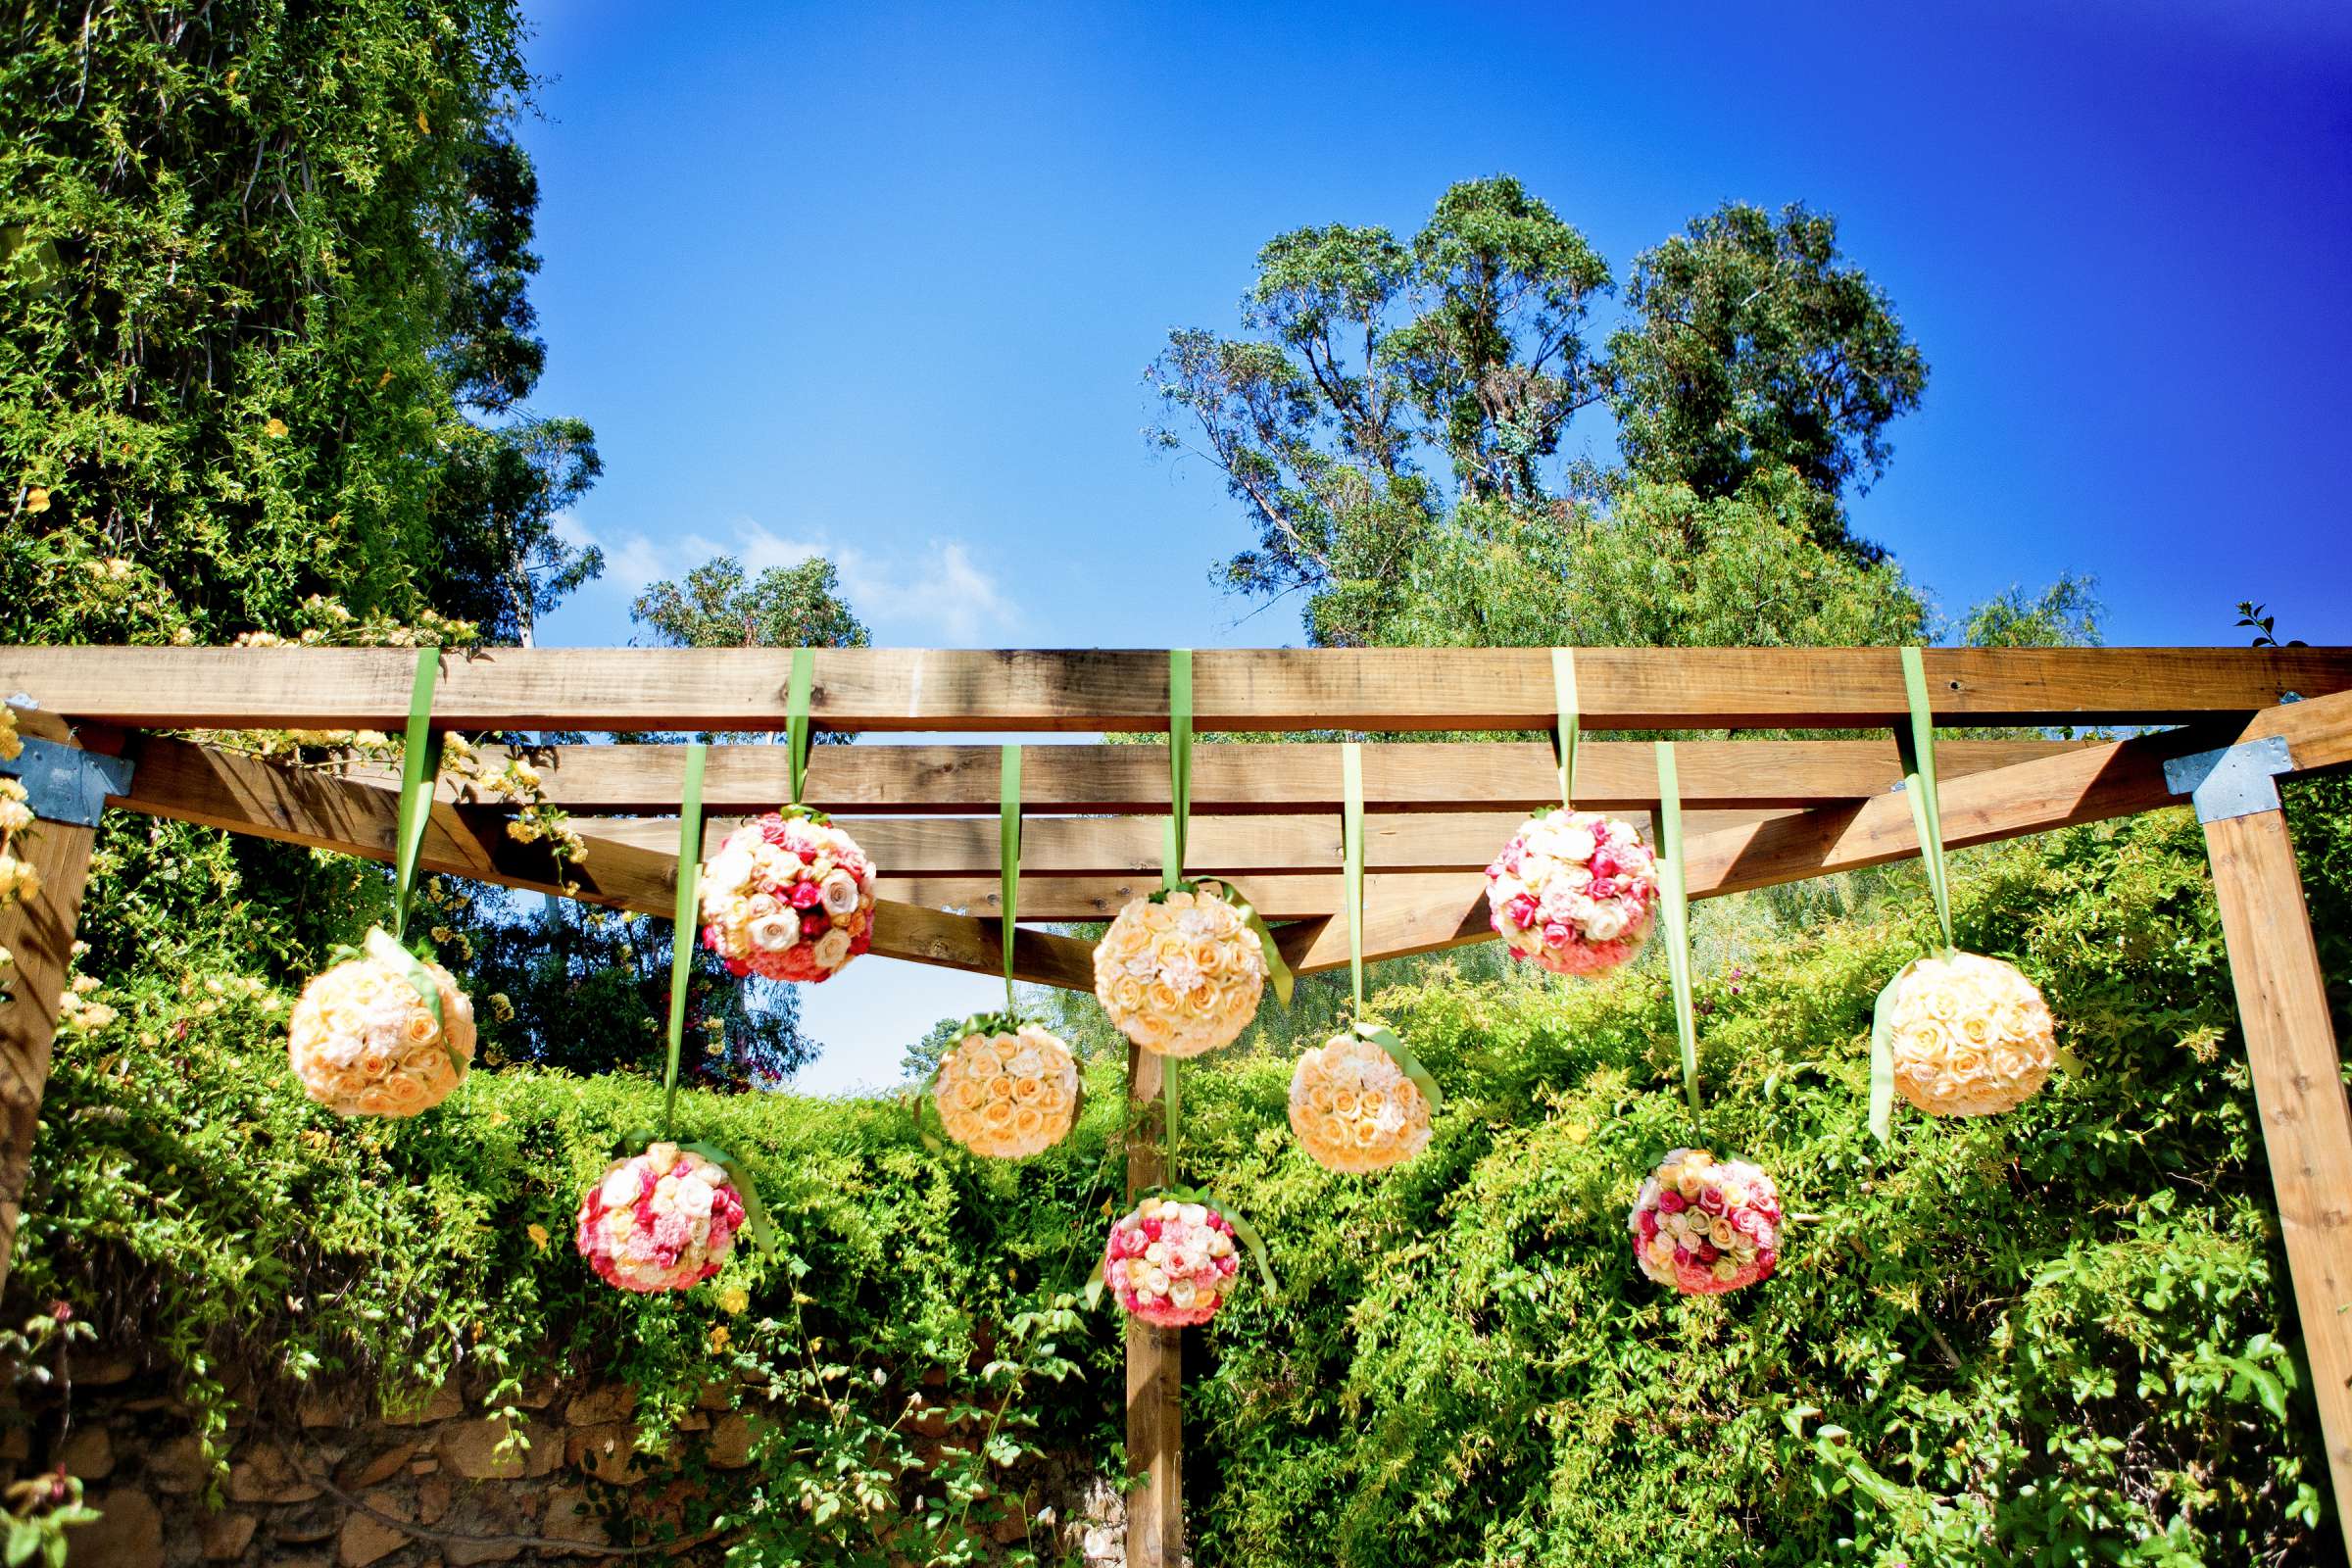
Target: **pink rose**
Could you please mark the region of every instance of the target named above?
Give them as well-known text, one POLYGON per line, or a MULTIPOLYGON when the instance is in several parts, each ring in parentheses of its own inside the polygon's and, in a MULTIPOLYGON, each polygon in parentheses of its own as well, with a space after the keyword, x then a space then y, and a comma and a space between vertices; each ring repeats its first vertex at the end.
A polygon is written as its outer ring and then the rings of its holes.
POLYGON ((803 879, 793 883, 786 895, 786 901, 797 909, 806 910, 816 905, 822 895, 819 885, 812 880, 803 879))
POLYGON ((1669 1189, 1661 1192, 1657 1200, 1658 1208, 1662 1211, 1670 1214, 1682 1211, 1687 1205, 1687 1200, 1676 1191, 1669 1189))

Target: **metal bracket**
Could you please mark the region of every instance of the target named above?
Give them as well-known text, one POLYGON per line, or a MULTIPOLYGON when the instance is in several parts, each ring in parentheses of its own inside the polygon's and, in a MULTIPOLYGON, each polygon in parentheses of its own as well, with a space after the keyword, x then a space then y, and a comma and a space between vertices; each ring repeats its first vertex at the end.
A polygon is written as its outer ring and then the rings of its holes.
POLYGON ((28 805, 39 819, 79 826, 96 826, 108 797, 127 794, 133 774, 133 764, 129 759, 107 756, 34 737, 23 737, 21 756, 12 760, 0 760, 0 774, 17 775, 26 789, 28 805))
POLYGON ((2164 764, 2165 779, 2173 795, 2189 795, 2201 824, 2280 808, 2276 777, 2294 768, 2288 745, 2283 736, 2271 736, 2255 741, 2169 760, 2164 764))

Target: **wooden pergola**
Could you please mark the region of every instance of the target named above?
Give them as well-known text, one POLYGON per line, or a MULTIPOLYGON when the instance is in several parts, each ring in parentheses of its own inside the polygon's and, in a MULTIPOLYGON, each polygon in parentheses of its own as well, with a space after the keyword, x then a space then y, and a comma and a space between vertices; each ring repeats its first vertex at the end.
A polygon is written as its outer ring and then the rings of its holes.
MULTIPOLYGON (((1955 849, 2190 802, 2204 824, 2339 1518, 2352 1517, 2352 1135, 2324 984, 2275 779, 2352 763, 2352 649, 1947 650, 1924 654, 1931 703, 1942 727, 2131 730, 2122 740, 1949 740, 1938 747, 1944 842, 1955 849)), ((0 695, 17 708, 28 754, 8 766, 35 786, 42 896, 0 914, 0 943, 15 952, 17 1003, 0 1010, 0 1283, 11 1255, 65 969, 99 808, 137 811, 391 861, 397 803, 392 780, 291 768, 157 731, 401 728, 417 658, 412 650, 0 648, 0 695)), ((1588 650, 1574 656, 1582 731, 1884 731, 1873 740, 1694 740, 1678 747, 1689 894, 1711 897, 1887 862, 1921 853, 1892 730, 1910 711, 1895 650, 1588 650)), ((999 749, 991 745, 818 747, 804 801, 842 817, 883 871, 873 953, 994 975, 1010 940, 1015 974, 1034 983, 1092 989, 1087 943, 997 919, 999 749)), ((1366 959, 1490 941, 1483 869, 1530 808, 1557 803, 1551 744, 1392 742, 1364 746, 1366 959)), ((1200 731, 1395 735, 1553 729, 1559 707, 1549 650, 1200 651, 1194 665, 1194 723, 1200 731)), ((1168 658, 1163 652, 816 651, 810 713, 829 732, 1153 733, 1169 726, 1168 658)), ((495 650, 444 655, 431 724, 455 732, 761 732, 785 728, 790 653, 776 650, 495 650)), ((669 918, 674 910, 681 747, 599 744, 533 750, 546 801, 573 813, 588 855, 568 870, 504 832, 511 808, 461 801, 445 782, 425 832, 423 868, 669 918)), ((1267 918, 1295 970, 1347 966, 1339 746, 1311 741, 1196 747, 1187 871, 1229 878, 1267 918)), ((1171 783, 1165 747, 1073 743, 1026 748, 1020 920, 1098 921, 1156 886, 1171 783)), ((1129 1505, 1129 1562, 1162 1568, 1182 1562, 1179 1332, 1127 1323, 1128 1449, 1143 1478, 1129 1505)), ((1639 813, 1659 804, 1655 753, 1648 743, 1592 741, 1579 748, 1578 806, 1639 813)), ((770 809, 786 796, 787 749, 755 743, 711 749, 703 800, 718 815, 770 809)), ((1159 1058, 1130 1049, 1129 1093, 1137 1125, 1150 1125, 1160 1088, 1159 1058)), ((1128 1139, 1130 1195, 1162 1181, 1158 1139, 1128 1139)))

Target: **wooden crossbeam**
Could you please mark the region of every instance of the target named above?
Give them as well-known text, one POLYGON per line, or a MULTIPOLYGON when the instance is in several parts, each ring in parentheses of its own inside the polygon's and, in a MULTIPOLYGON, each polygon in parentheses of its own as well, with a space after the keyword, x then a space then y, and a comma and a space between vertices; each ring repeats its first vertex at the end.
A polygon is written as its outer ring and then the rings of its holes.
MULTIPOLYGON (((1323 816, 1231 816, 1195 819, 1188 836, 1187 868, 1195 874, 1247 875, 1329 870, 1342 862, 1342 818, 1336 813, 1323 816)), ((1366 866, 1375 870, 1459 871, 1485 868, 1525 819, 1524 812, 1368 813, 1364 833, 1366 866)), ((1022 864, 1028 874, 1099 877, 1156 871, 1162 862, 1163 819, 1149 817, 1031 817, 1022 824, 1022 864)), ((1000 854, 999 825, 993 817, 883 818, 858 818, 843 824, 881 868, 907 877, 965 876, 997 872, 1000 854)), ((573 819, 598 837, 650 849, 676 841, 675 818, 573 819)), ((1691 833, 1742 825, 1782 812, 1691 812, 1685 816, 1691 833)), ((724 817, 708 824, 714 839, 742 819, 724 817)))
MULTIPOLYGON (((1969 847, 2181 805, 2165 780, 2163 764, 2170 758, 2277 735, 2287 739, 2297 773, 2352 765, 2352 693, 2270 709, 2232 729, 2172 732, 2092 746, 1941 783, 1938 794, 1947 847, 1969 847)), ((1900 860, 1921 853, 1908 802, 1898 794, 1855 805, 1779 815, 1750 825, 1693 835, 1686 845, 1686 884, 1692 899, 1711 898, 1900 860)), ((1438 951, 1493 939, 1481 879, 1428 876, 1414 884, 1428 895, 1418 904, 1396 903, 1367 912, 1366 947, 1389 956, 1438 951)), ((1346 927, 1336 920, 1299 956, 1302 973, 1348 963, 1346 927)))
MULTIPOLYGON (((150 737, 135 743, 136 767, 128 795, 108 801, 112 806, 384 861, 392 859, 397 808, 396 793, 319 772, 297 770, 175 740, 150 737)), ((432 813, 418 860, 424 869, 666 917, 674 912, 675 849, 666 852, 590 835, 588 858, 573 868, 566 888, 544 846, 519 844, 507 836, 502 813, 438 804, 432 813)), ((1000 972, 999 922, 882 901, 876 907, 874 953, 981 973, 1000 972)), ((1022 930, 1015 939, 1015 975, 1039 983, 1085 989, 1093 986, 1090 945, 1054 934, 1022 930)))
MULTIPOLYGON (((416 656, 398 649, 10 648, 0 649, 0 692, 26 692, 60 714, 143 727, 398 727, 407 711, 416 656)), ((1203 731, 1550 729, 1557 714, 1551 656, 1542 649, 1200 650, 1195 663, 1195 723, 1203 731)), ((1928 650, 1925 668, 1937 716, 1953 724, 2167 723, 2256 710, 2294 693, 2309 697, 2352 690, 2352 649, 1928 650)), ((1006 652, 818 649, 812 712, 820 723, 847 730, 1155 731, 1167 725, 1166 654, 1145 650, 1006 652)), ((770 650, 497 649, 446 658, 435 708, 436 724, 465 729, 782 729, 790 655, 770 650)), ((1908 713, 1899 662, 1892 649, 1588 649, 1576 655, 1581 715, 1587 729, 1882 727, 1908 713)))
MULTIPOLYGON (((1886 793, 1903 776, 1895 746, 1890 738, 1859 741, 1725 741, 1686 743, 1677 767, 1685 805, 1691 808, 1800 808, 1886 793)), ((1370 811, 1494 809, 1523 811, 1556 803, 1557 773, 1548 742, 1370 744, 1362 750, 1365 801, 1370 811)), ((879 745, 817 748, 810 757, 804 800, 829 812, 995 813, 1001 761, 997 746, 879 745)), ((1193 750, 1193 808, 1196 814, 1332 812, 1340 808, 1341 750, 1335 743, 1299 742, 1277 746, 1207 743, 1193 750)), ((1032 813, 1163 813, 1169 806, 1169 762, 1164 746, 1069 744, 1027 747, 1023 760, 1023 807, 1032 813)), ((681 747, 661 744, 549 747, 529 754, 548 803, 574 811, 674 811, 684 765, 681 747)), ((1578 804, 1606 811, 1647 808, 1658 800, 1654 748, 1648 743, 1600 740, 1579 748, 1578 804)), ((788 797, 788 754, 775 744, 718 745, 708 753, 704 800, 714 810, 765 809, 788 797)), ((1939 747, 1939 769, 1952 778, 2090 744, 2078 741, 1962 740, 1939 747)), ((495 768, 504 753, 486 747, 485 761, 495 768)))

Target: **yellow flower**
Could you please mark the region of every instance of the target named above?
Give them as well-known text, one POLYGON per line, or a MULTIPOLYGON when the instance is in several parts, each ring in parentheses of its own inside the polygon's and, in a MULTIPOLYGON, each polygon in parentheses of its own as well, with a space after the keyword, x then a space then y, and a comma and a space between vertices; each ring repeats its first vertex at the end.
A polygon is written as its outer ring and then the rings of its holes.
POLYGON ((527 1227, 526 1234, 533 1244, 536 1250, 542 1252, 546 1251, 550 1239, 550 1233, 541 1225, 534 1223, 527 1227))
POLYGON ((45 487, 32 487, 27 491, 24 501, 24 512, 36 514, 46 512, 50 505, 50 491, 45 487))
POLYGON ((748 1309, 749 1301, 748 1290, 740 1286, 731 1286, 722 1291, 718 1298, 718 1303, 724 1311, 732 1315, 740 1315, 748 1309))
POLYGON ((708 1342, 710 1350, 714 1353, 724 1351, 730 1341, 730 1332, 725 1325, 717 1325, 710 1329, 708 1342))
POLYGON ((288 427, 282 419, 273 416, 268 420, 264 427, 266 434, 272 438, 282 438, 288 434, 288 427))

